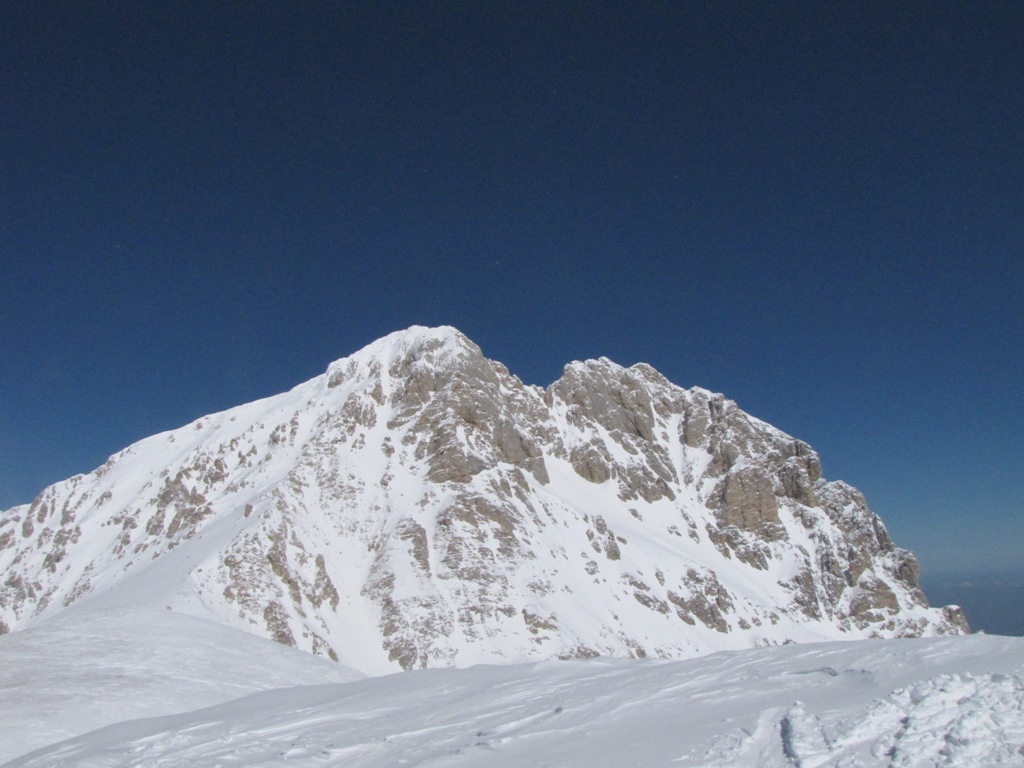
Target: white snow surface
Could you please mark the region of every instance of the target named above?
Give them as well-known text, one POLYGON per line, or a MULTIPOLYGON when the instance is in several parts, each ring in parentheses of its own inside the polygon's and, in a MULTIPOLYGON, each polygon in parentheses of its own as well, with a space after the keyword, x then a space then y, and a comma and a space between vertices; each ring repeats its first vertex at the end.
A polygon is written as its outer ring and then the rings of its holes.
POLYGON ((121 720, 181 712, 216 704, 269 688, 350 681, 363 677, 360 673, 324 659, 202 619, 171 612, 161 608, 72 610, 28 629, 0 637, 0 760, 121 720))
MULTIPOLYGON (((75 646, 48 622, 36 627, 34 643, 6 637, 0 647, 5 669, 0 695, 4 756, 16 755, 38 746, 37 727, 50 738, 104 718, 85 711, 105 710, 110 725, 11 759, 4 768, 227 766, 588 766, 735 766, 782 767, 931 766, 1024 766, 1024 639, 984 636, 838 642, 722 652, 691 660, 599 659, 414 671, 325 685, 275 688, 184 713, 124 721, 126 701, 138 700, 137 715, 179 710, 196 695, 197 682, 223 686, 221 699, 241 692, 231 672, 221 669, 173 673, 174 664, 159 655, 150 659, 123 647, 78 669, 49 672, 36 651, 49 645, 75 646), (21 665, 32 684, 16 685, 10 670, 21 665), (130 659, 124 676, 113 673, 117 656, 130 659), (59 705, 67 694, 75 705, 59 705)), ((232 631, 202 635, 199 643, 183 641, 177 652, 185 658, 226 661, 239 651, 240 636, 232 631)), ((301 684, 324 673, 323 661, 298 654, 308 668, 252 664, 251 688, 291 677, 301 684)), ((141 624, 116 623, 123 646, 135 646, 141 624)))

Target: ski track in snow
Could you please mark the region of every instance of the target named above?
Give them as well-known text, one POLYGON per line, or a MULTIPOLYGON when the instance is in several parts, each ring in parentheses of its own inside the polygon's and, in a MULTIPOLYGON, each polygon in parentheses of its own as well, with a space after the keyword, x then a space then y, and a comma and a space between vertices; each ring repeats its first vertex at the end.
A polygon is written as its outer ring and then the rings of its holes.
POLYGON ((7 762, 4 768, 76 766, 220 767, 237 766, 589 766, 679 766, 685 768, 740 766, 791 768, 886 766, 890 768, 1024 766, 1024 639, 979 636, 951 638, 830 643, 721 653, 685 661, 607 659, 418 671, 337 684, 273 689, 188 713, 117 723, 7 762))

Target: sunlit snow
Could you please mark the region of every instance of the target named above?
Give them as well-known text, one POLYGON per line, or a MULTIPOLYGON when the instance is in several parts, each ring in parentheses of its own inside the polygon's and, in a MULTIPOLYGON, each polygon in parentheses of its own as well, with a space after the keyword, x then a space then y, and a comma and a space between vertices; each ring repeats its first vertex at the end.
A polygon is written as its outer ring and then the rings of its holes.
POLYGON ((831 766, 1024 766, 1024 640, 989 636, 861 641, 724 652, 685 661, 607 659, 417 671, 324 685, 308 684, 352 676, 339 667, 256 638, 174 614, 155 626, 110 616, 88 617, 95 633, 75 637, 55 621, 0 640, 0 712, 4 756, 11 757, 76 732, 83 734, 12 760, 4 766, 367 766, 831 766), (98 629, 108 619, 110 635, 98 629), (154 639, 166 632, 165 646, 154 639))

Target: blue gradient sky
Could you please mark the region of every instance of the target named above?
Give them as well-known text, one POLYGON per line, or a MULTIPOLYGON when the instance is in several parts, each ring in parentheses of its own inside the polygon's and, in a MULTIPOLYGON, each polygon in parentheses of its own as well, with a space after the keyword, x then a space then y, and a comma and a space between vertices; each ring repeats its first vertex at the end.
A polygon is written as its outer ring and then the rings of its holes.
POLYGON ((678 384, 720 390, 753 414, 811 443, 822 455, 826 475, 861 487, 900 545, 916 550, 927 572, 1024 567, 1024 19, 1021 3, 920 4, 570 3, 18 3, 0 7, 0 509, 28 501, 47 484, 93 468, 126 444, 205 414, 289 388, 383 334, 413 324, 454 324, 528 383, 549 384, 569 360, 605 355, 621 363, 649 362, 678 384))

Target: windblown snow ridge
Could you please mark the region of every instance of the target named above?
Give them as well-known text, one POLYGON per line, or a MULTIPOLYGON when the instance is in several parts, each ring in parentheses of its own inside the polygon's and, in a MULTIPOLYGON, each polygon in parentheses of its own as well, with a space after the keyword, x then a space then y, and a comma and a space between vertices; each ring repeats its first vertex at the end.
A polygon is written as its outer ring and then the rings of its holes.
POLYGON ((953 768, 1024 765, 1024 639, 981 636, 818 644, 722 653, 684 661, 611 659, 431 670, 330 685, 271 690, 185 714, 119 723, 12 760, 5 768, 51 768, 62 765, 140 766, 212 766, 344 765, 350 768, 375 768, 386 765, 507 766, 680 766, 684 768, 784 768, 949 766, 953 768))

